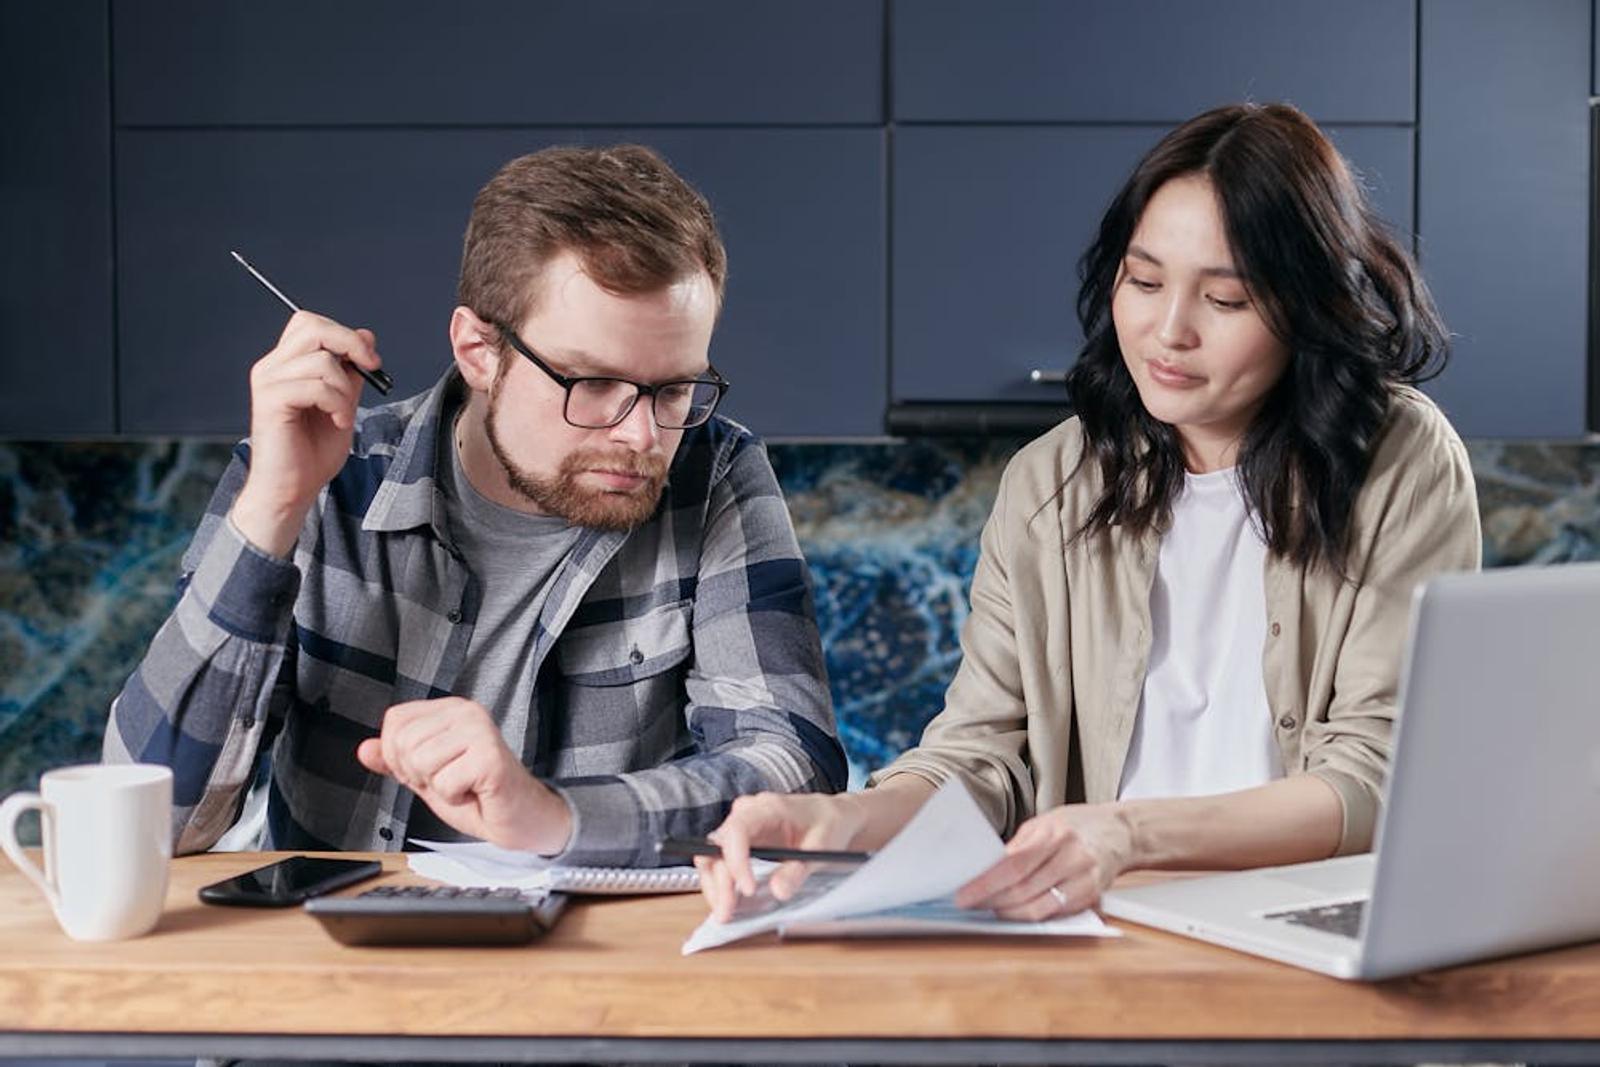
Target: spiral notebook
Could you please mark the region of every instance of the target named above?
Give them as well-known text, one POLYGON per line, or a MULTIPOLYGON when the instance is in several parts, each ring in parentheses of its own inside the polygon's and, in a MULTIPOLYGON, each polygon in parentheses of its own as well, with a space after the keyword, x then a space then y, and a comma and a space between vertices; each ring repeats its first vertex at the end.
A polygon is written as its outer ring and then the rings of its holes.
POLYGON ((694 867, 636 868, 563 867, 549 868, 550 889, 579 894, 623 894, 688 892, 698 890, 700 884, 694 867))
POLYGON ((415 873, 451 885, 463 887, 475 886, 508 887, 526 890, 544 889, 579 894, 641 894, 691 892, 699 889, 698 874, 692 866, 648 868, 613 868, 558 865, 536 855, 502 849, 485 842, 443 842, 412 839, 411 843, 429 851, 408 853, 409 868, 415 873))

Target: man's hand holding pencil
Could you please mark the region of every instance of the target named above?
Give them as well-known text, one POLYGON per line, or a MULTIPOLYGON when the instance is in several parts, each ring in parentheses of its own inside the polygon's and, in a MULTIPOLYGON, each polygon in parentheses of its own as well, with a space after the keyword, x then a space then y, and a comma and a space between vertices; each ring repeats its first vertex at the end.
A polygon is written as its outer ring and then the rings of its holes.
POLYGON ((299 535, 301 524, 321 489, 338 473, 348 457, 363 380, 356 367, 376 370, 382 364, 371 330, 349 328, 327 318, 304 310, 293 313, 276 346, 251 369, 251 426, 249 475, 230 513, 235 526, 256 548, 280 558, 288 555, 299 535))

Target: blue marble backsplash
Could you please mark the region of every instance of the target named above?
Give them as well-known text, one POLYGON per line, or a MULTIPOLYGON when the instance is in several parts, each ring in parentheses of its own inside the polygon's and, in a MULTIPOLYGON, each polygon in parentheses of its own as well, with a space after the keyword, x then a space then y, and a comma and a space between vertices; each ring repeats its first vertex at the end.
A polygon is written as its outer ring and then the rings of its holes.
MULTIPOLYGON (((179 559, 231 450, 224 442, 151 441, 104 443, 0 443, 0 794, 35 786, 43 768, 97 758, 108 705, 172 606, 179 559)), ((818 610, 838 719, 855 781, 914 743, 954 673, 980 529, 993 501, 1002 467, 1021 441, 944 440, 873 444, 771 445, 770 452, 816 581, 818 610)), ((1600 559, 1600 445, 1470 441, 1484 521, 1486 566, 1600 559)))

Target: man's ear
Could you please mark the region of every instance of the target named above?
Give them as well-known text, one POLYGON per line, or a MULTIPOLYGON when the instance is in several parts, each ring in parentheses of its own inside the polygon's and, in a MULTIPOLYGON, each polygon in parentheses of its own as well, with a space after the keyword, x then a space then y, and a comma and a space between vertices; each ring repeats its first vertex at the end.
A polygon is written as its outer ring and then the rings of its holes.
POLYGON ((456 365, 469 388, 477 391, 488 392, 496 379, 501 365, 500 350, 498 346, 498 331, 468 307, 458 306, 453 311, 449 332, 456 365))

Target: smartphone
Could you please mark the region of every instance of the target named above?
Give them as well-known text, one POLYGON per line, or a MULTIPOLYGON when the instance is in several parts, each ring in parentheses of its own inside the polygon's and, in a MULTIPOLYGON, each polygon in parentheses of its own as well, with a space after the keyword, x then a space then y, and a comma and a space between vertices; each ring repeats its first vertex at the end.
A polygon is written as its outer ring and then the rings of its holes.
POLYGON ((294 856, 203 887, 198 892, 201 901, 212 904, 265 907, 286 907, 378 875, 383 867, 378 861, 294 856))

